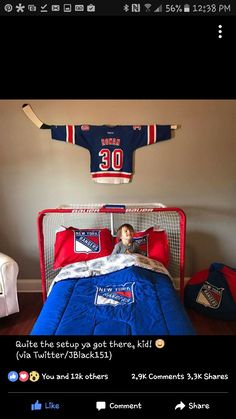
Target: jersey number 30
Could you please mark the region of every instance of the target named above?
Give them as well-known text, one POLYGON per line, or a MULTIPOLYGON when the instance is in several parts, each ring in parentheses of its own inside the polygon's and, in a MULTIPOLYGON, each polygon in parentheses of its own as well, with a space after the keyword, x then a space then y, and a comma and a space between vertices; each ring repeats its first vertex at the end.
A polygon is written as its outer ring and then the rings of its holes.
POLYGON ((123 166, 123 150, 121 149, 115 149, 111 152, 110 150, 105 148, 100 150, 99 155, 102 159, 102 163, 99 164, 99 168, 102 170, 108 170, 112 168, 114 170, 120 170, 123 166))

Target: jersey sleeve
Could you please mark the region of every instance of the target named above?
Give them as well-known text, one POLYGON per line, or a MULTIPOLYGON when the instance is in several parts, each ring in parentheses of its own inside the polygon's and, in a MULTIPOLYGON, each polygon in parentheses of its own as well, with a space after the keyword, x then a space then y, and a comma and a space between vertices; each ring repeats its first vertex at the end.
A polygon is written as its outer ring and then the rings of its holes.
POLYGON ((134 149, 148 145, 150 145, 160 141, 171 139, 171 125, 148 125, 146 126, 141 126, 137 128, 134 125, 133 130, 134 130, 133 139, 132 144, 133 142, 134 149))
POLYGON ((88 139, 86 138, 86 134, 83 133, 81 126, 69 125, 64 125, 62 126, 51 126, 51 136, 53 140, 57 140, 62 141, 80 146, 88 149, 89 147, 88 139))

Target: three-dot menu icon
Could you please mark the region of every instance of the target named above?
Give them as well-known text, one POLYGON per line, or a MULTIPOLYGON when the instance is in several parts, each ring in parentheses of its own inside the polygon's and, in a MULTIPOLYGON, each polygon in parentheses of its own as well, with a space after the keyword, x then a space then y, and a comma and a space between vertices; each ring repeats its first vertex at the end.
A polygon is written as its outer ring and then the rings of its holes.
POLYGON ((218 37, 220 40, 223 36, 222 33, 223 35, 222 26, 223 25, 218 25, 218 37))

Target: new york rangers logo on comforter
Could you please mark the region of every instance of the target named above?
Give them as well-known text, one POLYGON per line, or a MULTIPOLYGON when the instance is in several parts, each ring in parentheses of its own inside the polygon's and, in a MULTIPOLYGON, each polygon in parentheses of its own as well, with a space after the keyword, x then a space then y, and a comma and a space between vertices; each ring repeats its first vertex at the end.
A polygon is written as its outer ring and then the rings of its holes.
POLYGON ((104 305, 108 304, 113 305, 119 305, 129 304, 133 303, 134 299, 134 295, 133 290, 134 283, 127 283, 123 285, 115 285, 101 287, 97 287, 97 290, 95 298, 95 304, 98 305, 104 305))

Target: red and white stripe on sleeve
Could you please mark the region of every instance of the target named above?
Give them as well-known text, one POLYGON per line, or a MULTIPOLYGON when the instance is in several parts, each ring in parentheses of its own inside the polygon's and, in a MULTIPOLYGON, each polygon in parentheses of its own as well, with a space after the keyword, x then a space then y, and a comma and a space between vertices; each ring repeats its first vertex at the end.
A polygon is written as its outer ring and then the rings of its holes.
POLYGON ((148 125, 147 128, 147 143, 148 145, 152 144, 156 142, 156 125, 148 125))
POLYGON ((70 143, 75 144, 75 126, 73 125, 66 125, 66 142, 70 143))

